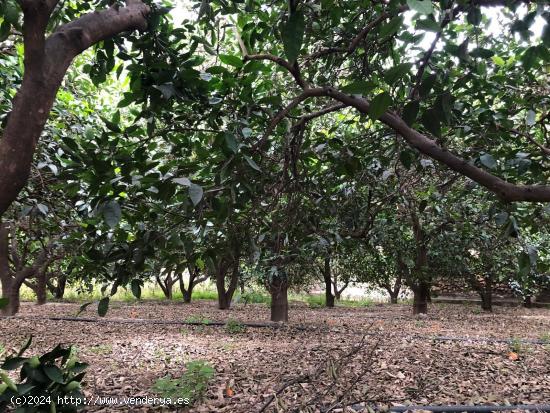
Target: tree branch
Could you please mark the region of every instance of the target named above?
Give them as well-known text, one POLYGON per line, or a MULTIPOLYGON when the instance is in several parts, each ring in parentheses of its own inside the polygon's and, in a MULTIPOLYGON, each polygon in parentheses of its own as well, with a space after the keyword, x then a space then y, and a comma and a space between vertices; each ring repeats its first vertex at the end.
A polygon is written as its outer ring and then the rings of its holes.
MULTIPOLYGON (((514 185, 484 170, 453 154, 440 146, 433 140, 410 127, 395 113, 389 110, 380 117, 380 121, 401 135, 406 142, 420 152, 446 165, 453 170, 464 175, 495 193, 501 199, 507 202, 522 201, 537 202, 550 201, 550 186, 544 185, 514 185)), ((353 96, 347 95, 333 88, 326 88, 325 93, 336 100, 355 108, 362 113, 367 114, 371 105, 367 100, 353 96)))
POLYGON ((272 120, 262 138, 253 146, 251 148, 252 151, 256 151, 263 146, 278 124, 287 116, 290 111, 296 107, 302 102, 306 100, 311 97, 320 96, 327 96, 326 92, 324 88, 309 88, 304 90, 301 94, 295 97, 286 107, 276 114, 276 115, 272 120))
POLYGON ((8 209, 26 183, 30 172, 33 157, 36 146, 54 102, 56 94, 71 62, 82 51, 96 43, 128 30, 147 28, 147 18, 150 8, 139 0, 127 0, 127 7, 113 7, 109 9, 88 14, 59 28, 46 40, 45 33, 51 13, 58 1, 53 0, 20 0, 25 14, 23 28, 25 52, 24 62, 25 66, 23 82, 13 101, 13 106, 0 141, 0 216, 8 209))
POLYGON ((270 54, 246 54, 243 59, 244 61, 255 60, 267 60, 271 61, 284 68, 293 76, 296 82, 302 89, 306 89, 308 86, 306 82, 302 78, 298 64, 296 63, 293 65, 284 59, 280 57, 270 54))

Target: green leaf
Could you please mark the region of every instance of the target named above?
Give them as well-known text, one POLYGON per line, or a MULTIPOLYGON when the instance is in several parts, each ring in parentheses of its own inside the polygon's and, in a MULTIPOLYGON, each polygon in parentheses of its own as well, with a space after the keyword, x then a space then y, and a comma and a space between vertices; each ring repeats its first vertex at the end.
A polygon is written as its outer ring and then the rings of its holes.
POLYGON ((467 17, 467 19, 468 23, 473 24, 471 25, 477 26, 481 23, 482 17, 481 11, 479 7, 473 6, 472 6, 468 12, 467 17))
POLYGON ((131 290, 133 295, 138 299, 142 298, 141 297, 141 284, 139 280, 135 280, 135 279, 131 281, 131 290))
POLYGON ((407 0, 407 4, 411 10, 413 10, 421 14, 429 14, 433 13, 433 6, 431 1, 429 0, 407 0))
POLYGON ((9 299, 7 298, 0 298, 0 309, 2 309, 8 306, 9 302, 9 299))
POLYGON ((250 167, 255 170, 259 172, 261 172, 261 169, 254 160, 250 157, 246 155, 244 155, 244 158, 250 167))
POLYGON ((102 210, 102 214, 105 221, 109 227, 113 228, 117 226, 120 221, 122 215, 120 206, 115 200, 111 200, 103 206, 102 210))
POLYGON ((441 31, 441 26, 434 20, 428 18, 428 19, 417 20, 415 24, 415 28, 418 30, 424 30, 433 32, 437 32, 441 31))
POLYGON ((476 57, 488 59, 494 56, 496 54, 491 50, 483 48, 474 48, 470 53, 471 56, 475 58, 476 57))
POLYGON ((505 62, 504 59, 497 55, 494 55, 492 58, 493 63, 494 63, 499 66, 505 66, 505 62))
POLYGON ((429 109, 421 116, 421 121, 424 127, 432 134, 437 137, 441 137, 441 123, 438 112, 433 109, 429 109))
POLYGON ((439 114, 438 118, 442 120, 447 124, 450 124, 452 119, 452 104, 453 100, 452 96, 449 92, 445 92, 439 96, 436 100, 434 104, 434 108, 439 114))
POLYGON ((231 55, 224 54, 220 54, 219 57, 221 62, 222 62, 228 65, 233 66, 237 68, 242 68, 243 66, 243 62, 239 57, 231 55))
POLYGON ((437 75, 435 74, 430 74, 423 79, 419 87, 419 91, 420 97, 427 97, 434 86, 437 80, 437 75))
POLYGON ((508 222, 509 214, 506 212, 502 212, 496 215, 495 216, 495 222, 497 226, 501 226, 508 222))
POLYGON ((173 182, 183 186, 185 186, 187 187, 191 185, 191 180, 185 177, 180 177, 182 178, 176 178, 172 179, 173 182))
POLYGON ((392 104, 392 98, 388 92, 382 92, 375 97, 371 102, 368 114, 372 120, 376 120, 380 118, 392 104))
POLYGON ((403 22, 403 17, 399 16, 398 17, 394 17, 390 22, 380 27, 380 35, 382 38, 393 35, 394 34, 399 30, 403 22))
POLYGON ((495 159, 494 158, 491 154, 485 153, 479 157, 481 164, 490 169, 492 169, 496 168, 497 164, 495 159))
POLYGON ((0 367, 1 369, 9 371, 14 370, 18 368, 22 365, 23 365, 27 358, 21 357, 11 357, 6 359, 0 367))
POLYGON ((44 372, 49 379, 56 383, 63 383, 64 381, 62 372, 57 366, 53 365, 48 365, 43 368, 44 372))
POLYGON ((410 70, 413 64, 409 63, 402 63, 395 66, 388 70, 385 74, 385 81, 390 85, 392 85, 406 75, 410 70))
POLYGON ((100 116, 100 117, 107 127, 107 128, 113 132, 118 133, 122 132, 121 131, 121 129, 119 125, 104 117, 100 116))
POLYGON ((98 304, 98 314, 100 317, 104 317, 107 314, 109 307, 110 298, 109 297, 105 297, 101 299, 98 304))
POLYGON ((344 93, 361 95, 364 96, 368 95, 377 85, 371 81, 365 81, 361 80, 359 81, 355 81, 344 86, 341 89, 344 93))
POLYGON ((82 304, 79 309, 79 310, 76 314, 76 316, 78 316, 86 310, 93 302, 88 302, 83 304, 82 304))
POLYGON ((19 14, 19 9, 16 3, 12 1, 8 1, 5 3, 3 17, 5 21, 13 25, 14 26, 18 26, 19 14))
POLYGON ((405 105, 405 106, 403 110, 403 114, 402 117, 406 124, 410 126, 416 121, 420 106, 419 102, 417 101, 412 101, 405 105))
POLYGON ((526 276, 530 273, 531 269, 531 261, 529 256, 526 252, 522 252, 519 256, 518 258, 518 262, 520 275, 525 276, 526 276))
POLYGON ((194 206, 195 206, 202 200, 203 196, 203 188, 200 186, 196 184, 192 183, 189 187, 189 197, 191 200, 194 206))
POLYGON ((536 122, 536 113, 532 110, 528 110, 526 116, 526 124, 529 126, 533 126, 536 122))
POLYGON ((532 68, 538 60, 538 48, 534 46, 531 46, 525 51, 521 57, 522 64, 525 69, 528 70, 532 68))
POLYGON ((305 30, 305 19, 303 13, 299 11, 296 11, 291 14, 288 20, 284 25, 282 31, 282 37, 285 54, 289 63, 294 64, 294 63, 299 55, 302 47, 305 30))
POLYGON ((406 169, 410 169, 415 158, 415 154, 412 151, 408 150, 402 150, 400 153, 399 157, 401 162, 406 169))
POLYGON ((233 153, 236 154, 238 151, 239 145, 234 135, 228 132, 227 131, 224 135, 224 139, 226 147, 233 153))

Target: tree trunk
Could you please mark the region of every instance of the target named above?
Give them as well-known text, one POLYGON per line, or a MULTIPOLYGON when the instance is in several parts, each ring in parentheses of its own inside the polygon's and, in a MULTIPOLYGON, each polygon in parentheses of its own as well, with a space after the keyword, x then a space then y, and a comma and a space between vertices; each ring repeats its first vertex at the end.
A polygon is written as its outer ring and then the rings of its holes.
POLYGON ((492 312, 492 293, 490 292, 485 292, 480 294, 481 298, 481 306, 482 310, 489 312, 492 312))
POLYGON ((269 290, 271 295, 271 321, 278 322, 288 322, 288 284, 286 280, 280 278, 276 278, 271 282, 269 286, 269 290))
POLYGON ((12 316, 16 315, 19 311, 20 307, 20 290, 21 284, 17 285, 13 279, 2 279, 2 297, 8 300, 7 304, 1 311, 2 316, 12 316))
POLYGON ((30 172, 34 152, 65 74, 73 59, 79 54, 100 41, 110 38, 124 31, 138 29, 143 30, 147 28, 147 18, 151 9, 139 0, 127 0, 127 7, 112 7, 105 10, 87 14, 71 22, 61 25, 46 39, 45 33, 52 13, 58 1, 20 1, 24 16, 23 30, 24 52, 24 74, 22 83, 13 101, 12 110, 7 119, 0 142, 0 217, 4 214, 26 183, 30 172))
POLYGON ((524 296, 523 307, 527 308, 531 308, 533 307, 532 302, 532 297, 530 296, 526 296, 525 298, 524 296))
POLYGON ((392 304, 396 304, 398 303, 398 299, 401 288, 402 283, 401 278, 402 277, 398 276, 395 281, 393 285, 393 286, 388 282, 385 283, 379 286, 385 289, 387 292, 390 298, 390 303, 392 304))
POLYGON ((332 280, 330 264, 330 257, 326 257, 324 261, 323 276, 325 284, 325 305, 329 308, 333 308, 335 304, 335 297, 332 292, 332 280))
POLYGON ((183 292, 183 299, 184 303, 188 304, 191 303, 192 297, 192 291, 193 287, 191 284, 188 289, 183 292))
POLYGON ((170 273, 167 273, 167 274, 163 282, 162 277, 161 279, 162 273, 160 276, 156 276, 157 283, 160 287, 163 292, 163 293, 168 300, 172 300, 173 298, 173 287, 174 281, 173 281, 170 273))
POLYGON ((223 259, 218 266, 216 273, 216 286, 218 294, 218 305, 219 309, 225 310, 230 308, 231 303, 233 295, 238 285, 239 275, 239 269, 240 261, 239 257, 234 259, 233 266, 233 270, 231 274, 230 282, 227 291, 225 285, 225 280, 228 269, 228 265, 224 264, 223 259))
POLYGON ((39 270, 36 275, 36 292, 35 290, 37 301, 37 305, 42 305, 46 304, 47 300, 47 278, 46 271, 39 270))
POLYGON ((13 292, 13 287, 14 281, 9 266, 9 230, 7 224, 0 223, 0 281, 2 288, 2 298, 7 300, 7 304, 1 309, 1 314, 5 316, 10 316, 16 314, 19 308, 19 296, 17 295, 14 301, 13 292))
POLYGON ((398 302, 399 291, 397 291, 390 289, 388 291, 390 298, 390 303, 393 304, 397 304, 398 302))
POLYGON ((492 276, 490 275, 485 277, 485 285, 480 293, 481 299, 481 309, 488 312, 492 312, 492 294, 493 296, 492 276))
POLYGON ((428 283, 424 282, 420 282, 412 288, 413 292, 413 314, 426 314, 428 310, 428 305, 429 293, 430 287, 428 283))
POLYGON ((57 283, 55 287, 52 292, 54 298, 59 300, 63 299, 66 287, 67 279, 68 278, 64 275, 59 275, 57 278, 57 283))

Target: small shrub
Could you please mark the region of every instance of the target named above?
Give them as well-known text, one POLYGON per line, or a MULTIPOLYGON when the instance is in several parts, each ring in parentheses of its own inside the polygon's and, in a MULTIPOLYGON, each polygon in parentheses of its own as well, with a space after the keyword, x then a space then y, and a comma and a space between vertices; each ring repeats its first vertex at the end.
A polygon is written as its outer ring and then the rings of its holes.
POLYGON ((5 351, 5 347, 4 345, 0 343, 0 356, 2 356, 5 351))
POLYGON ((523 348, 523 347, 522 343, 520 339, 516 337, 514 337, 510 342, 509 348, 510 346, 510 351, 515 352, 513 353, 519 354, 522 352, 523 348))
POLYGON ((189 362, 185 365, 186 369, 181 378, 173 378, 169 376, 157 380, 151 390, 163 398, 169 398, 173 400, 182 399, 186 405, 192 405, 201 400, 208 389, 208 385, 215 374, 214 368, 206 361, 199 360, 189 362))
POLYGON ((231 334, 236 334, 244 332, 246 328, 243 324, 236 320, 229 320, 226 324, 226 331, 231 334))
POLYGON ((210 324, 211 320, 205 316, 201 315, 194 315, 187 317, 184 321, 187 323, 198 323, 207 325, 210 324))
POLYGON ((84 399, 81 390, 81 383, 85 375, 85 371, 88 365, 77 361, 76 352, 73 347, 65 348, 59 345, 49 352, 40 356, 35 356, 27 358, 23 357, 24 352, 28 349, 32 341, 32 336, 18 354, 6 357, 0 366, 0 411, 5 411, 10 407, 21 413, 48 412, 58 412, 73 413, 80 409, 84 399), (19 370, 20 383, 15 383, 7 372, 19 370), (23 404, 15 406, 12 401, 19 397, 23 404))

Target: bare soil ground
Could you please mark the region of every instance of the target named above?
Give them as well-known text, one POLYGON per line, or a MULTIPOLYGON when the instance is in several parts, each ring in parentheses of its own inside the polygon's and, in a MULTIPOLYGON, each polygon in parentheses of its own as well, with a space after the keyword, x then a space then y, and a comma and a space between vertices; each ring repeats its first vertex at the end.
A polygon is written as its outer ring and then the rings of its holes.
MULTIPOLYGON (((74 322, 28 319, 0 319, 0 342, 7 348, 18 348, 30 333, 36 337, 29 353, 41 353, 61 342, 76 345, 81 359, 91 364, 85 383, 86 395, 141 396, 154 395, 150 389, 155 380, 168 374, 180 376, 185 362, 193 360, 207 360, 216 368, 216 374, 203 403, 180 411, 245 413, 265 411, 341 411, 347 404, 360 412, 365 404, 468 404, 489 403, 534 404, 550 402, 550 309, 496 308, 494 314, 479 313, 477 307, 457 305, 433 305, 428 317, 414 317, 406 305, 383 305, 361 308, 313 309, 296 302, 290 310, 290 323, 282 328, 247 328, 243 332, 231 333, 225 327, 172 325, 74 322), (513 345, 505 342, 434 340, 429 337, 490 338, 500 340, 514 339, 513 345), (520 345, 519 338, 531 341, 520 345)), ((230 311, 219 311, 213 301, 198 301, 190 305, 160 302, 130 303, 113 303, 106 319, 117 319, 177 321, 194 320, 256 322, 269 320, 269 307, 261 304, 238 304, 230 311)), ((20 317, 74 316, 79 306, 75 304, 48 304, 41 307, 24 304, 20 317)), ((143 412, 163 409, 104 406, 87 410, 106 412, 116 411, 143 412)), ((91 307, 83 317, 98 317, 91 307)))

